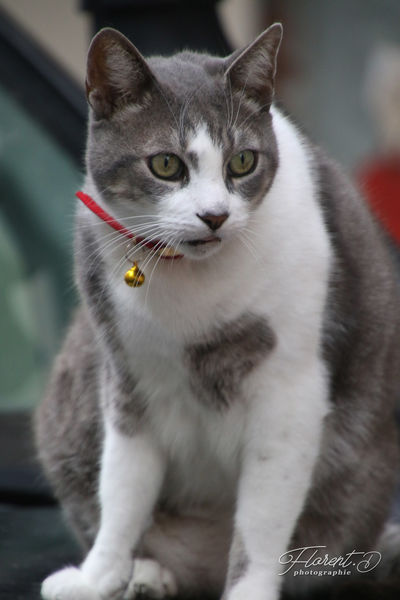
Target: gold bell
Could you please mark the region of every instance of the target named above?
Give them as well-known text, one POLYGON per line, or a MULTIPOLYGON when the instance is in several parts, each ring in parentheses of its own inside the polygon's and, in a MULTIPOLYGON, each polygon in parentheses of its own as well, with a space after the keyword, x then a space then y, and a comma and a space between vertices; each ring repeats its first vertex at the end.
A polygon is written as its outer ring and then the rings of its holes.
POLYGON ((139 287, 143 284, 145 280, 145 276, 143 272, 139 268, 136 261, 131 268, 125 273, 124 279, 127 285, 131 287, 139 287))

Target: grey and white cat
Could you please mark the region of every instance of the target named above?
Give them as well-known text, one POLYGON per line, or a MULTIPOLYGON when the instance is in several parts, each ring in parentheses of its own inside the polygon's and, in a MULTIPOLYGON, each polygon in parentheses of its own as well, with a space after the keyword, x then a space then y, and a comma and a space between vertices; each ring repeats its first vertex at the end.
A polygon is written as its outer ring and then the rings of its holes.
POLYGON ((187 52, 170 57, 145 60, 128 40, 114 30, 104 29, 93 39, 88 58, 87 92, 90 114, 85 192, 143 241, 128 251, 147 278, 140 288, 125 285, 127 241, 83 205, 77 206, 76 275, 82 301, 56 364, 46 399, 38 409, 36 427, 40 458, 70 523, 88 554, 80 566, 59 570, 44 581, 41 595, 47 600, 89 600, 207 594, 226 600, 277 600, 283 590, 336 583, 337 578, 293 578, 282 555, 292 549, 321 545, 318 556, 338 557, 354 550, 362 553, 376 549, 389 512, 400 459, 393 413, 400 380, 399 309, 395 275, 378 229, 358 194, 336 166, 306 139, 286 116, 272 104, 276 59, 282 28, 276 23, 250 45, 225 59, 187 52), (164 260, 159 248, 170 247, 180 259, 164 260))

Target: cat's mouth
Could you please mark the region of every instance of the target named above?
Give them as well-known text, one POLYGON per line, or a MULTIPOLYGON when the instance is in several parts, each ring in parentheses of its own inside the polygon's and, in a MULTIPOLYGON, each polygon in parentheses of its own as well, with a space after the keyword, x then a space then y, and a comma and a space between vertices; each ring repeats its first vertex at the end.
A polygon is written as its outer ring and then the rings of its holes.
POLYGON ((182 243, 187 244, 190 246, 195 247, 208 244, 217 243, 221 242, 221 238, 215 236, 211 236, 206 238, 201 239, 189 240, 182 243))
POLYGON ((178 247, 169 246, 160 240, 147 240, 144 238, 137 237, 135 242, 141 244, 141 246, 153 251, 158 256, 164 259, 182 259, 186 252, 181 253, 178 248, 186 247, 187 248, 199 248, 200 254, 204 254, 205 248, 221 242, 221 238, 216 236, 209 236, 209 237, 183 241, 179 245, 178 247))
POLYGON ((219 250, 223 238, 213 235, 208 237, 184 240, 179 244, 179 248, 185 257, 197 260, 209 257, 219 250))

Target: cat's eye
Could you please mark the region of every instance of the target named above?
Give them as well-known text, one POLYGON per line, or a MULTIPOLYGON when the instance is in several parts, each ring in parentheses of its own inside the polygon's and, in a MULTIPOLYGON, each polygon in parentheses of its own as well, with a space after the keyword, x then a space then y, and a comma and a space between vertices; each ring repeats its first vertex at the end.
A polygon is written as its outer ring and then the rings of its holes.
POLYGON ((174 154, 164 153, 160 153, 153 156, 149 159, 149 166, 153 174, 160 178, 165 179, 176 180, 180 178, 184 171, 184 165, 180 158, 174 154))
POLYGON ((240 177, 248 174, 254 170, 256 163, 256 156, 254 152, 250 150, 243 150, 232 157, 228 164, 228 171, 231 176, 236 177, 240 177))

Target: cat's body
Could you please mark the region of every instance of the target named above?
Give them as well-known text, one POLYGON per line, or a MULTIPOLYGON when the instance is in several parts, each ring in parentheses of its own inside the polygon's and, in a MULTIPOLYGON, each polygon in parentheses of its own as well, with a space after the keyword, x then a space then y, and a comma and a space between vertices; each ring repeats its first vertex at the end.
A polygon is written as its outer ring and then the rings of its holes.
MULTIPOLYGON (((91 49, 88 74, 88 97, 93 109, 88 150, 88 174, 84 190, 133 231, 173 246, 183 258, 168 261, 142 253, 146 284, 136 290, 124 285, 126 242, 114 233, 82 204, 77 217, 77 278, 83 301, 54 370, 48 394, 38 412, 37 427, 40 456, 73 527, 89 553, 80 569, 69 568, 48 578, 42 589, 46 600, 122 598, 127 586, 129 598, 143 590, 153 594, 208 593, 231 600, 277 600, 283 577, 279 557, 291 548, 319 545, 332 556, 374 549, 388 515, 399 462, 393 410, 399 383, 399 319, 395 278, 378 230, 360 198, 337 168, 306 140, 286 117, 270 105, 279 28, 273 27, 242 55, 225 60, 188 54, 148 62, 159 83, 152 88, 145 63, 115 32, 103 32, 91 49), (155 176, 142 158, 164 152, 181 157, 186 173, 168 180, 155 176), (232 157, 246 149, 257 153, 256 163, 240 176, 231 172, 232 157), (133 575, 133 550, 137 559, 133 575)), ((241 154, 242 168, 249 155, 241 154)))

